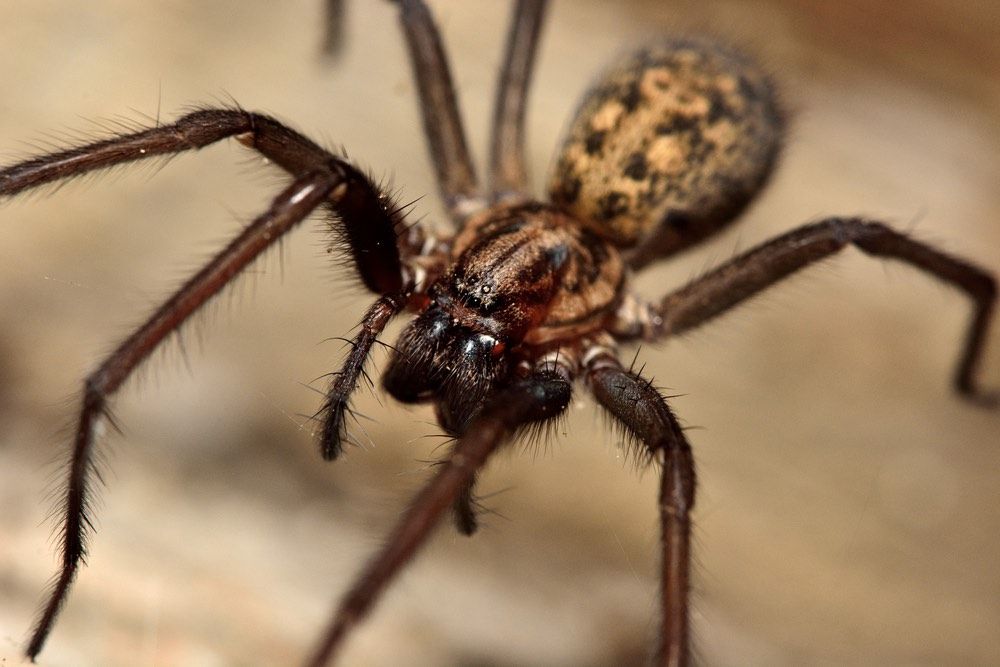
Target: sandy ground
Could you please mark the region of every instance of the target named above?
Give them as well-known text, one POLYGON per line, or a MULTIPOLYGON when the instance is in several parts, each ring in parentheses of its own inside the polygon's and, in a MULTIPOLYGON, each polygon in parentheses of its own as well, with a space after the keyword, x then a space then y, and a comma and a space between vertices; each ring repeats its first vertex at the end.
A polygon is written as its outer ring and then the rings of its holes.
MULTIPOLYGON (((696 643, 703 664, 1000 664, 1000 416, 956 401, 947 384, 969 309, 963 298, 916 272, 848 252, 703 330, 639 355, 692 431, 701 480, 697 512, 696 643)), ((115 402, 125 432, 106 443, 110 470, 90 559, 40 660, 40 665, 289 665, 304 656, 341 592, 423 479, 438 442, 429 409, 405 410, 375 391, 358 397, 371 447, 333 465, 323 464, 300 414, 315 411, 321 399, 306 385, 337 367, 343 349, 326 338, 350 331, 369 299, 330 269, 321 234, 301 229, 184 333, 186 356, 171 344, 115 402)), ((577 97, 609 55, 678 26, 706 26, 752 45, 776 72, 797 115, 783 165, 771 187, 738 227, 641 279, 645 293, 656 294, 742 249, 825 213, 876 215, 995 271, 1000 270, 1000 9, 987 0, 936 10, 937 3, 823 2, 575 2, 553 3, 530 108, 531 162, 539 185, 577 97)), ((19 665, 18 649, 54 564, 46 491, 58 478, 81 377, 164 296, 264 205, 282 182, 233 142, 175 159, 160 172, 142 167, 2 206, 0 216, 0 665, 19 665)), ((391 6, 373 2, 351 2, 345 53, 335 64, 318 57, 320 2, 101 2, 0 4, 0 147, 5 163, 38 145, 62 144, 66 129, 99 135, 93 119, 173 117, 187 105, 229 99, 275 114, 393 180, 429 221, 442 218, 415 113, 414 93, 391 6)), ((444 529, 348 644, 345 665, 604 665, 641 663, 653 629, 657 537, 654 474, 630 471, 592 403, 580 392, 572 417, 544 449, 497 459, 481 487, 496 515, 472 541, 444 529)), ((482 152, 507 3, 433 2, 450 49, 473 144, 482 152)), ((993 329, 982 374, 986 384, 1000 387, 1000 330, 993 329)))

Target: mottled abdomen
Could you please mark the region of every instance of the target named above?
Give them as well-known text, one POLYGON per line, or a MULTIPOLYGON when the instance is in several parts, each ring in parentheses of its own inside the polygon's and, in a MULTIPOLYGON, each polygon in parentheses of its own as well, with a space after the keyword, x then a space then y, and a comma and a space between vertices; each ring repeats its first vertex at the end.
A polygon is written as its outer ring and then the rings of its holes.
POLYGON ((614 64, 596 86, 587 93, 570 128, 549 185, 552 201, 622 247, 642 245, 636 252, 664 255, 700 240, 734 218, 766 182, 780 149, 784 118, 769 77, 755 62, 732 48, 701 39, 679 38, 646 48, 614 64))

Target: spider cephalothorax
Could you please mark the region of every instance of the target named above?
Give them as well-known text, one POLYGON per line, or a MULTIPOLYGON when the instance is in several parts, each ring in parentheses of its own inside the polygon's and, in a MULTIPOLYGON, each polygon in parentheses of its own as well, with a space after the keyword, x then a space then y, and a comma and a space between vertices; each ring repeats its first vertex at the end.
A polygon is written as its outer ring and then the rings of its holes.
POLYGON ((266 249, 318 208, 328 209, 363 285, 380 296, 365 316, 322 408, 321 454, 333 460, 349 437, 350 400, 372 347, 391 318, 407 308, 416 315, 399 337, 384 376, 384 386, 398 401, 434 403, 441 427, 457 441, 382 548, 343 599, 312 660, 325 664, 451 506, 464 533, 476 530, 473 489, 477 475, 497 448, 520 430, 545 423, 562 413, 570 401, 573 381, 579 379, 649 458, 661 465, 662 576, 658 663, 680 665, 689 662, 688 601, 690 514, 696 494, 692 449, 661 393, 617 358, 618 345, 639 339, 659 340, 700 325, 804 267, 851 245, 868 254, 904 261, 963 291, 974 302, 974 314, 954 379, 959 393, 982 400, 975 379, 996 296, 996 281, 984 270, 893 230, 879 221, 837 216, 801 227, 732 259, 654 302, 631 292, 630 273, 700 241, 734 220, 769 179, 780 149, 785 117, 770 78, 751 58, 711 40, 670 38, 617 62, 584 98, 550 178, 551 203, 537 202, 528 191, 523 154, 523 117, 533 58, 546 5, 545 0, 520 0, 516 5, 496 102, 488 188, 480 187, 466 144, 444 51, 429 11, 421 0, 398 1, 417 82, 425 128, 439 184, 455 229, 439 237, 406 225, 405 216, 383 189, 351 164, 267 116, 235 108, 200 109, 170 123, 33 158, 0 170, 0 197, 135 160, 183 152, 233 137, 286 171, 293 180, 256 219, 116 349, 86 380, 65 498, 61 570, 26 651, 33 658, 41 650, 85 554, 94 442, 114 393, 161 342, 266 249))
POLYGON ((397 399, 406 402, 436 400, 442 425, 449 433, 460 434, 491 392, 508 379, 514 362, 537 359, 539 350, 604 329, 620 302, 625 275, 623 259, 613 246, 556 208, 534 203, 494 208, 471 218, 453 243, 450 268, 428 289, 429 305, 402 333, 384 377, 385 388, 397 399))

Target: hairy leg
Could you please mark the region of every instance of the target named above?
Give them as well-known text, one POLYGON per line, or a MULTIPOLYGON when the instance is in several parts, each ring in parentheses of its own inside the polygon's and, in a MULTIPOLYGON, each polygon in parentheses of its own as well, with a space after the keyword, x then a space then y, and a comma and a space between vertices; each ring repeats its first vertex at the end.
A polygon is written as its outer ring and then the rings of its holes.
POLYGON ((93 450, 95 439, 103 424, 108 423, 108 401, 134 371, 170 333, 174 332, 196 311, 282 235, 304 219, 344 183, 329 173, 301 175, 273 201, 272 205, 222 251, 188 281, 137 330, 116 348, 85 381, 83 400, 73 447, 68 484, 64 501, 64 522, 60 533, 62 558, 61 568, 48 600, 37 620, 25 653, 33 660, 40 651, 65 600, 80 563, 86 558, 86 537, 92 525, 88 510, 90 506, 89 479, 93 471, 93 450))
MULTIPOLYGON (((393 293, 400 290, 404 281, 398 237, 405 227, 402 213, 384 192, 355 167, 270 117, 238 109, 202 109, 185 115, 171 124, 154 127, 35 157, 0 169, 0 199, 47 184, 74 178, 95 171, 154 157, 170 156, 184 151, 201 148, 229 137, 234 137, 243 144, 256 150, 295 177, 322 172, 336 180, 344 191, 325 202, 338 219, 334 229, 344 238, 364 285, 376 293, 393 293)), ((414 251, 402 242, 406 253, 414 251)))
POLYGON ((356 388, 369 353, 377 338, 391 319, 404 307, 406 302, 404 294, 384 296, 373 304, 362 320, 360 330, 351 343, 351 349, 346 360, 331 387, 321 412, 323 424, 323 429, 320 442, 322 457, 327 460, 335 460, 342 452, 346 426, 345 422, 350 396, 356 388))
POLYGON ((454 222, 459 225, 468 215, 482 206, 481 194, 474 166, 469 152, 446 54, 430 10, 422 0, 394 0, 400 6, 400 17, 420 98, 420 108, 425 132, 442 197, 454 222))
POLYGON ((662 554, 661 595, 662 615, 656 664, 680 667, 690 661, 688 600, 690 553, 690 512, 694 504, 696 480, 692 452, 682 430, 663 397, 647 380, 622 368, 619 362, 609 353, 598 353, 588 360, 586 371, 587 382, 598 401, 646 450, 648 457, 662 457, 663 464, 659 502, 661 525, 662 554))
POLYGON ((389 583, 410 560, 427 539, 445 511, 451 506, 496 449, 521 426, 550 419, 560 414, 569 403, 571 393, 570 374, 561 367, 545 366, 525 378, 517 380, 493 396, 456 444, 449 457, 441 463, 434 476, 417 496, 386 541, 385 545, 357 578, 354 585, 342 599, 334 616, 309 664, 319 666, 328 664, 352 627, 365 618, 389 583))
POLYGON ((973 300, 974 310, 954 376, 954 386, 963 396, 995 404, 997 397, 984 394, 975 382, 996 300, 997 282, 990 273, 962 259, 952 256, 900 233, 879 222, 858 218, 831 218, 795 229, 733 259, 668 296, 640 316, 651 325, 652 338, 671 336, 700 325, 721 314, 795 272, 852 245, 869 255, 898 259, 964 291, 973 300))
POLYGON ((525 139, 524 122, 526 105, 538 42, 547 6, 547 0, 518 0, 513 10, 502 69, 498 83, 492 122, 492 133, 490 145, 490 180, 491 198, 495 201, 526 199, 528 177, 524 152, 525 139))

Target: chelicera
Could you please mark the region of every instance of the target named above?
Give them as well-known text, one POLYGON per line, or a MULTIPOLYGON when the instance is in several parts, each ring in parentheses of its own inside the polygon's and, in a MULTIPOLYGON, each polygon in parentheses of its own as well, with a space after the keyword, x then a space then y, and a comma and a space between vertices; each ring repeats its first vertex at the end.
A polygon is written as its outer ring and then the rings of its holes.
POLYGON ((457 441, 383 546, 342 599, 311 660, 325 665, 449 509, 461 533, 476 532, 475 479, 493 453, 522 430, 549 423, 565 410, 577 379, 631 436, 638 450, 661 468, 662 577, 658 664, 687 664, 690 513, 694 505, 695 475, 691 447, 665 399, 645 378, 619 362, 619 345, 660 340, 701 325, 792 273, 849 246, 909 263, 964 291, 975 307, 953 382, 961 395, 986 402, 975 379, 996 296, 996 282, 988 272, 912 239, 875 220, 837 216, 809 224, 749 251, 658 300, 648 301, 631 291, 630 277, 645 267, 693 245, 731 223, 765 185, 779 156, 786 119, 770 77, 744 53, 710 40, 689 37, 663 40, 615 63, 585 96, 549 180, 549 201, 538 201, 527 192, 523 124, 526 97, 546 2, 521 0, 515 5, 495 107, 488 184, 483 187, 471 163, 444 50, 430 14, 421 1, 397 2, 416 78, 427 139, 454 233, 439 236, 407 221, 404 209, 360 170, 270 117, 236 108, 205 108, 164 125, 29 159, 0 170, 0 195, 7 196, 118 164, 195 149, 232 137, 287 171, 293 180, 263 213, 134 332, 86 379, 65 500, 61 570, 25 651, 33 659, 41 650, 85 554, 93 449, 112 396, 158 345, 280 237, 319 208, 329 211, 363 285, 379 296, 366 315, 323 405, 321 451, 326 460, 339 457, 347 434, 350 401, 373 345, 391 318, 405 311, 416 314, 396 343, 382 381, 390 395, 405 403, 433 403, 442 429, 457 441))

